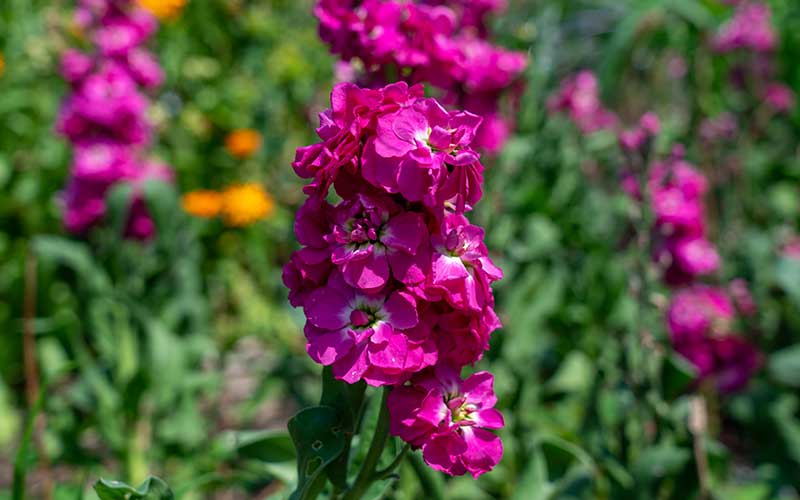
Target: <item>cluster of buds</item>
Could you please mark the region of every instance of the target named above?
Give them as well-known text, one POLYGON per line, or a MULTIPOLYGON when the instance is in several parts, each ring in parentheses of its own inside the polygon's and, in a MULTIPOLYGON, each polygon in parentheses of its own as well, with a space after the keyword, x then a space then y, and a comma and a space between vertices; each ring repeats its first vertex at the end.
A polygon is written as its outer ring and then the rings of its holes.
POLYGON ((56 128, 73 144, 74 153, 69 182, 63 194, 63 220, 68 231, 81 234, 100 222, 106 211, 105 197, 109 189, 119 183, 130 183, 133 187, 126 233, 128 237, 142 240, 151 237, 155 229, 141 194, 141 186, 148 180, 172 181, 173 173, 168 166, 145 157, 143 152, 150 140, 152 131, 147 116, 149 102, 143 92, 157 88, 163 81, 163 73, 154 55, 145 49, 144 45, 157 29, 157 21, 149 12, 135 5, 132 0, 81 0, 76 14, 76 23, 94 45, 91 54, 71 49, 62 54, 61 73, 71 87, 71 92, 63 104, 56 128))
POLYGON ((506 2, 499 0, 425 0, 415 1, 393 0, 319 0, 314 11, 320 22, 319 30, 321 38, 330 45, 331 51, 348 64, 356 62, 362 72, 361 76, 350 70, 347 77, 356 80, 360 85, 377 88, 398 79, 414 84, 426 82, 444 91, 443 103, 481 115, 484 119, 474 145, 489 151, 498 151, 509 135, 513 123, 500 112, 500 98, 512 88, 527 65, 526 54, 506 50, 491 43, 487 40, 486 15, 504 8, 506 2))
POLYGON ((503 449, 498 437, 487 430, 502 427, 502 417, 493 409, 492 376, 482 372, 462 381, 459 376, 463 367, 479 360, 488 346, 490 334, 500 326, 490 284, 503 276, 488 256, 483 230, 469 222, 465 216, 480 199, 483 167, 474 146, 482 118, 466 111, 448 111, 433 98, 425 98, 422 86, 400 82, 377 89, 363 89, 351 83, 339 83, 332 92, 330 108, 321 114, 317 132, 322 142, 298 149, 293 167, 300 177, 312 179, 304 190, 308 198, 297 214, 294 232, 303 248, 293 254, 282 274, 293 305, 305 309, 307 352, 315 362, 331 367, 334 376, 349 383, 364 381, 371 386, 395 386, 389 397, 392 432, 416 447, 421 447, 427 464, 450 474, 471 473, 476 476, 491 469, 499 460, 503 449), (340 200, 329 202, 331 186, 340 200))

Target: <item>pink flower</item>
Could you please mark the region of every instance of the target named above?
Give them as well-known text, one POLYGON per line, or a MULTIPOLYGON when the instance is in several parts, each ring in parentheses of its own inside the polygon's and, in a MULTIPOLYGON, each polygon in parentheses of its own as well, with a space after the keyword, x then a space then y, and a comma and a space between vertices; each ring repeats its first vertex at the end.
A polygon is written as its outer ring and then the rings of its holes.
POLYGON ((158 87, 163 83, 164 75, 162 68, 153 54, 144 49, 136 49, 131 51, 127 54, 126 61, 128 69, 134 79, 142 86, 148 88, 153 88, 158 87))
POLYGON ((476 478, 494 468, 502 457, 503 447, 498 436, 486 429, 498 429, 504 426, 503 416, 494 407, 497 400, 493 390, 493 376, 487 372, 479 372, 462 381, 457 371, 443 365, 438 365, 435 370, 429 370, 414 377, 409 385, 398 386, 391 392, 388 402, 390 410, 390 432, 408 442, 416 448, 422 448, 424 461, 433 468, 451 475, 462 475, 468 472, 476 478))
POLYGON ((118 144, 106 142, 96 142, 77 146, 74 153, 72 173, 77 179, 111 184, 116 181, 130 176, 137 167, 132 149, 118 144))
MULTIPOLYGON (((512 89, 527 64, 527 59, 524 53, 508 51, 487 42, 483 16, 503 6, 502 2, 488 0, 447 2, 435 0, 420 2, 409 2, 396 0, 368 0, 361 2, 349 0, 318 0, 314 11, 320 22, 319 29, 321 38, 329 44, 332 52, 348 63, 354 59, 359 59, 364 69, 361 76, 348 76, 348 80, 358 80, 363 84, 378 87, 398 78, 411 83, 426 81, 446 92, 445 102, 482 115, 484 111, 472 107, 468 102, 477 98, 487 102, 491 113, 497 113, 502 95, 512 89), (390 75, 386 68, 394 68, 397 74, 390 75)), ((488 136, 495 141, 501 140, 503 135, 488 136)), ((476 145, 484 147, 481 139, 476 145)))
POLYGON ((746 340, 736 335, 727 335, 725 336, 708 338, 698 343, 683 345, 677 348, 678 352, 693 364, 698 372, 698 381, 708 380, 713 381, 717 388, 724 393, 733 393, 744 389, 751 378, 760 369, 762 357, 759 352, 746 340))
POLYGON ((425 285, 427 295, 442 295, 455 309, 481 311, 485 305, 494 305, 490 284, 502 278, 502 271, 494 265, 483 242, 484 233, 482 229, 469 223, 464 216, 452 215, 446 218, 443 224, 442 232, 431 237, 434 253, 428 280, 425 285))
POLYGON ((438 318, 433 333, 439 353, 440 363, 446 363, 455 366, 463 366, 475 363, 481 359, 484 353, 489 347, 489 339, 492 333, 501 326, 500 321, 491 306, 485 306, 481 312, 471 311, 436 311, 438 318))
POLYGON ((616 116, 604 108, 599 96, 599 89, 596 77, 591 71, 585 70, 563 81, 557 94, 550 97, 547 102, 548 108, 551 112, 565 111, 583 133, 588 134, 601 130, 614 128, 618 121, 616 116))
POLYGON ((704 176, 685 161, 679 160, 671 160, 655 164, 651 169, 648 185, 651 194, 652 204, 656 217, 656 224, 671 234, 699 235, 704 231, 704 211, 702 198, 707 190, 707 182, 704 176))
POLYGON ((421 247, 429 236, 421 213, 405 212, 388 197, 371 198, 365 195, 359 195, 354 199, 345 201, 335 208, 332 215, 333 225, 331 233, 323 237, 332 249, 331 262, 340 268, 345 281, 351 286, 366 292, 378 291, 386 285, 392 276, 399 281, 409 285, 424 280, 424 272, 428 269, 427 252, 421 247))
POLYGON ((788 113, 794 108, 795 102, 795 94, 789 87, 783 84, 774 82, 767 85, 766 92, 765 90, 764 102, 773 109, 776 113, 788 113))
POLYGON ((710 142, 716 142, 722 140, 730 140, 734 138, 738 129, 736 118, 731 113, 725 112, 713 118, 708 118, 703 120, 700 125, 700 135, 703 140, 710 142))
POLYGON ((415 373, 437 361, 435 348, 424 325, 420 325, 416 301, 412 295, 402 290, 379 294, 366 294, 359 292, 347 285, 339 274, 333 274, 324 288, 319 288, 308 296, 304 308, 308 320, 305 331, 308 342, 307 350, 312 359, 323 365, 332 365, 335 376, 353 384, 361 379, 374 386, 401 383, 415 373))
POLYGON ((667 313, 667 322, 673 344, 678 345, 696 342, 701 339, 712 334, 728 333, 731 323, 735 316, 735 310, 732 302, 724 290, 701 285, 696 285, 678 292, 673 298, 667 313))
POLYGON ((648 141, 659 133, 661 125, 659 120, 656 114, 652 112, 648 112, 641 117, 638 125, 634 128, 620 132, 619 137, 620 144, 624 150, 633 152, 642 149, 648 141))
POLYGON ((94 64, 91 57, 79 51, 72 49, 68 49, 62 54, 61 61, 61 73, 66 81, 73 84, 84 78, 91 70, 94 64))
MULTIPOLYGON (((395 413, 417 418, 413 389, 427 377, 432 381, 427 389, 437 391, 431 402, 442 415, 434 421, 408 424, 420 430, 419 436, 404 435, 423 448, 426 459, 433 467, 454 474, 480 474, 494 467, 503 450, 498 438, 484 429, 502 426, 502 417, 492 409, 491 376, 475 375, 463 383, 456 375, 456 368, 479 361, 500 321, 495 313, 491 284, 503 275, 489 258, 482 229, 469 223, 464 214, 481 198, 482 170, 478 153, 472 148, 482 118, 467 112, 445 110, 436 100, 423 97, 423 88, 400 83, 373 90, 362 89, 350 83, 337 84, 331 95, 331 108, 321 114, 317 132, 323 142, 299 149, 293 166, 298 175, 312 180, 303 190, 309 197, 297 213, 295 232, 301 247, 284 267, 283 277, 292 305, 304 307, 307 352, 315 362, 331 367, 334 376, 351 384, 362 380, 373 386, 394 385, 392 404, 400 405, 395 413), (449 373, 448 392, 444 392, 431 367, 439 363, 453 368, 438 367, 436 373, 449 373), (332 186, 342 201, 334 205, 326 201, 332 186)), ((371 12, 386 17, 389 24, 397 22, 393 5, 371 12)), ((400 22, 424 22, 419 18, 400 22)), ((376 3, 365 2, 364 9, 376 3)))
MULTIPOLYGON (((718 270, 720 263, 720 257, 716 249, 711 242, 702 237, 687 237, 670 241, 669 246, 672 257, 672 269, 666 271, 682 275, 687 277, 687 281, 691 281, 697 276, 710 274, 718 270)), ((671 279, 672 284, 678 284, 675 279, 671 279)))
POLYGON ((368 143, 365 157, 364 176, 370 182, 391 191, 393 187, 391 181, 396 182, 397 190, 410 201, 421 201, 428 206, 441 205, 445 202, 453 202, 461 211, 480 200, 483 168, 478 159, 478 155, 470 146, 475 138, 481 122, 481 118, 468 112, 448 113, 433 99, 426 99, 415 102, 412 108, 405 108, 392 115, 387 115, 379 119, 375 144, 368 143), (387 184, 383 184, 378 169, 393 169, 396 173, 387 184))
POLYGON ((105 195, 116 183, 130 183, 133 187, 125 233, 127 237, 143 240, 151 238, 156 228, 149 215, 142 193, 142 185, 149 180, 172 182, 173 174, 167 166, 143 159, 142 146, 150 140, 150 126, 146 114, 149 103, 139 87, 155 87, 163 80, 163 74, 155 58, 140 47, 157 29, 154 17, 127 1, 105 0, 80 0, 76 20, 94 42, 96 50, 88 54, 70 49, 62 55, 61 68, 62 74, 72 87, 72 92, 63 103, 56 128, 73 143, 75 150, 69 182, 62 196, 64 225, 71 232, 82 234, 101 221, 105 213, 105 195))
POLYGON ((715 37, 713 42, 716 49, 720 52, 729 52, 740 49, 751 50, 758 52, 769 52, 773 50, 777 42, 777 38, 771 23, 771 11, 767 5, 755 1, 751 2, 745 2, 738 6, 732 19, 722 27, 715 37))
POLYGON ((757 310, 757 306, 751 293, 747 283, 744 279, 738 278, 731 281, 728 286, 729 295, 732 297, 737 309, 741 314, 749 316, 756 314, 757 310))

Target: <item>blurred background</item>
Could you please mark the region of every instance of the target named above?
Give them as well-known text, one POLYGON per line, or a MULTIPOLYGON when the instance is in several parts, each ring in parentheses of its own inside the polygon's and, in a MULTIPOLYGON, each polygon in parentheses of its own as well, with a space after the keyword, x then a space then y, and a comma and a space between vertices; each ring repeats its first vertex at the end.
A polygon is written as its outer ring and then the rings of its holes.
MULTIPOLYGON (((478 479, 458 478, 446 482, 448 499, 584 499, 797 499, 800 488, 800 255, 796 237, 800 220, 800 113, 795 106, 779 112, 730 79, 738 63, 768 57, 761 54, 718 54, 711 38, 732 15, 733 7, 714 0, 510 0, 507 10, 491 19, 497 43, 530 54, 523 92, 512 110, 517 130, 498 154, 486 156, 486 196, 472 219, 487 228, 487 246, 507 276, 495 288, 503 327, 480 365, 495 372, 499 404, 506 417, 504 458, 495 471, 478 479), (663 127, 652 148, 667 156, 677 142, 684 145, 687 158, 710 179, 709 227, 723 260, 716 284, 745 280, 758 310, 736 326, 762 353, 759 368, 746 387, 730 395, 694 383, 692 367, 671 350, 664 314, 671 293, 656 280, 643 301, 632 292, 630 278, 642 256, 631 242, 631 216, 636 204, 619 186, 621 160, 616 134, 605 129, 586 135, 545 104, 563 80, 583 68, 596 72, 602 101, 627 125, 649 110, 658 113, 663 127), (733 131, 709 136, 709 120, 725 116, 733 131)), ((27 498, 96 498, 88 486, 100 476, 139 482, 150 472, 166 479, 181 499, 284 498, 294 479, 292 449, 250 450, 241 430, 283 430, 290 415, 319 398, 319 369, 305 354, 302 313, 289 307, 280 270, 297 244, 291 228, 303 185, 290 168, 296 147, 316 142, 317 114, 327 107, 336 60, 318 38, 312 0, 191 0, 164 19, 150 46, 165 70, 166 82, 153 96, 148 115, 156 127, 153 155, 175 168, 174 188, 153 189, 147 196, 158 234, 147 244, 121 238, 115 223, 86 237, 71 236, 62 228, 60 194, 68 180, 70 145, 54 131, 60 104, 69 90, 59 73, 59 57, 78 39, 71 1, 1 0, 0 15, 0 498, 10 498, 14 477, 27 477, 27 498), (243 205, 226 217, 197 217, 217 201, 213 192, 238 188, 243 205)), ((800 5, 794 0, 769 0, 778 49, 769 55, 772 77, 798 93, 800 83, 800 5)), ((400 479, 389 498, 409 499, 419 494, 413 480, 400 479)))

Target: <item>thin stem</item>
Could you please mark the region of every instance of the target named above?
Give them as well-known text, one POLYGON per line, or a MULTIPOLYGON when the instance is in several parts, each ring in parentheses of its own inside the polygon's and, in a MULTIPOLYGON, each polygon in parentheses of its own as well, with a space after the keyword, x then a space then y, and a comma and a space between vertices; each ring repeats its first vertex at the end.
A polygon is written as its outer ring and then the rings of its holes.
POLYGON ((425 493, 424 498, 432 500, 444 500, 444 487, 443 482, 423 461, 419 454, 414 453, 409 456, 411 465, 419 481, 421 489, 425 493))
MULTIPOLYGON (((29 252, 26 259, 24 293, 23 346, 23 357, 25 377, 26 394, 29 411, 33 411, 33 407, 38 403, 40 392, 40 378, 37 357, 37 350, 35 334, 35 325, 37 290, 37 259, 33 253, 29 252)), ((34 443, 38 452, 42 474, 43 494, 45 499, 51 499, 53 494, 53 483, 46 457, 44 446, 42 440, 46 425, 43 413, 37 412, 34 422, 34 443)))
POLYGON ((378 420, 371 444, 361 468, 352 487, 343 495, 343 500, 357 500, 361 499, 375 479, 375 470, 382 454, 389 436, 389 413, 387 403, 388 396, 390 388, 386 386, 383 390, 378 420))
POLYGON ((410 445, 406 444, 401 451, 389 466, 381 470, 376 472, 374 476, 375 480, 387 479, 402 462, 406 455, 410 449, 410 445))

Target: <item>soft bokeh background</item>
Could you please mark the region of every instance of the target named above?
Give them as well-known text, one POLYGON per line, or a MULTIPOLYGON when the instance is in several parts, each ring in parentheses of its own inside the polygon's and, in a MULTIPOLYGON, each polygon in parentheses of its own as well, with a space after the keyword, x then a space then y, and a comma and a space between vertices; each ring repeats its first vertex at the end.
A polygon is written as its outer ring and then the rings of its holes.
MULTIPOLYGON (((798 499, 800 464, 800 264, 779 250, 798 230, 800 219, 800 113, 763 118, 756 103, 731 89, 727 76, 730 60, 709 51, 709 37, 731 11, 714 0, 511 0, 509 10, 493 23, 501 44, 531 53, 525 94, 517 110, 518 131, 499 156, 487 159, 487 195, 473 219, 488 228, 488 245, 507 276, 496 289, 503 324, 481 366, 492 369, 508 426, 502 431, 507 453, 497 470, 476 481, 464 477, 447 482, 448 499, 699 498, 696 446, 699 438, 708 455, 710 485, 716 499, 798 499), (765 354, 764 367, 745 391, 729 397, 705 393, 709 407, 708 432, 697 438, 687 426, 691 396, 690 372, 670 351, 659 308, 666 302, 665 290, 654 290, 646 308, 650 338, 637 337, 640 307, 628 290, 636 256, 628 241, 631 204, 618 187, 616 138, 608 132, 582 137, 566 119, 550 117, 544 103, 562 78, 583 67, 597 71, 606 104, 631 123, 648 109, 659 113, 665 126, 656 146, 664 154, 676 140, 687 145, 688 157, 711 178, 725 180, 715 190, 712 231, 725 259, 721 282, 740 277, 749 281, 760 312, 745 326, 765 354), (742 131, 735 142, 708 148, 697 138, 700 120, 728 110, 738 118, 742 131)), ((290 167, 295 147, 313 142, 317 113, 326 107, 335 62, 317 36, 310 0, 191 0, 177 19, 164 23, 153 46, 169 76, 151 111, 159 132, 155 153, 177 170, 177 193, 164 192, 154 213, 160 234, 151 245, 120 241, 113 229, 97 233, 89 244, 63 235, 57 194, 65 182, 70 152, 52 126, 66 87, 57 74, 58 55, 72 43, 70 1, 2 0, 0 8, 0 202, 0 498, 9 498, 14 466, 28 474, 29 498, 77 498, 97 476, 140 481, 148 471, 167 479, 180 498, 283 498, 294 473, 290 450, 272 450, 267 457, 243 449, 233 432, 251 429, 284 429, 288 416, 318 399, 318 368, 305 356, 301 314, 290 309, 279 274, 295 244, 291 226, 302 188, 290 167), (176 194, 202 188, 221 189, 237 181, 262 183, 276 204, 272 215, 244 229, 182 215, 176 194), (234 158, 224 147, 229 131, 249 127, 261 133, 261 148, 247 159, 234 158), (23 331, 35 333, 41 397, 23 368, 23 331), (41 405, 40 419, 29 423, 30 405, 41 405)), ((770 0, 781 45, 775 59, 778 78, 800 92, 800 4, 793 0, 770 0)), ((389 496, 406 500, 418 495, 412 471, 403 469, 389 496)))

